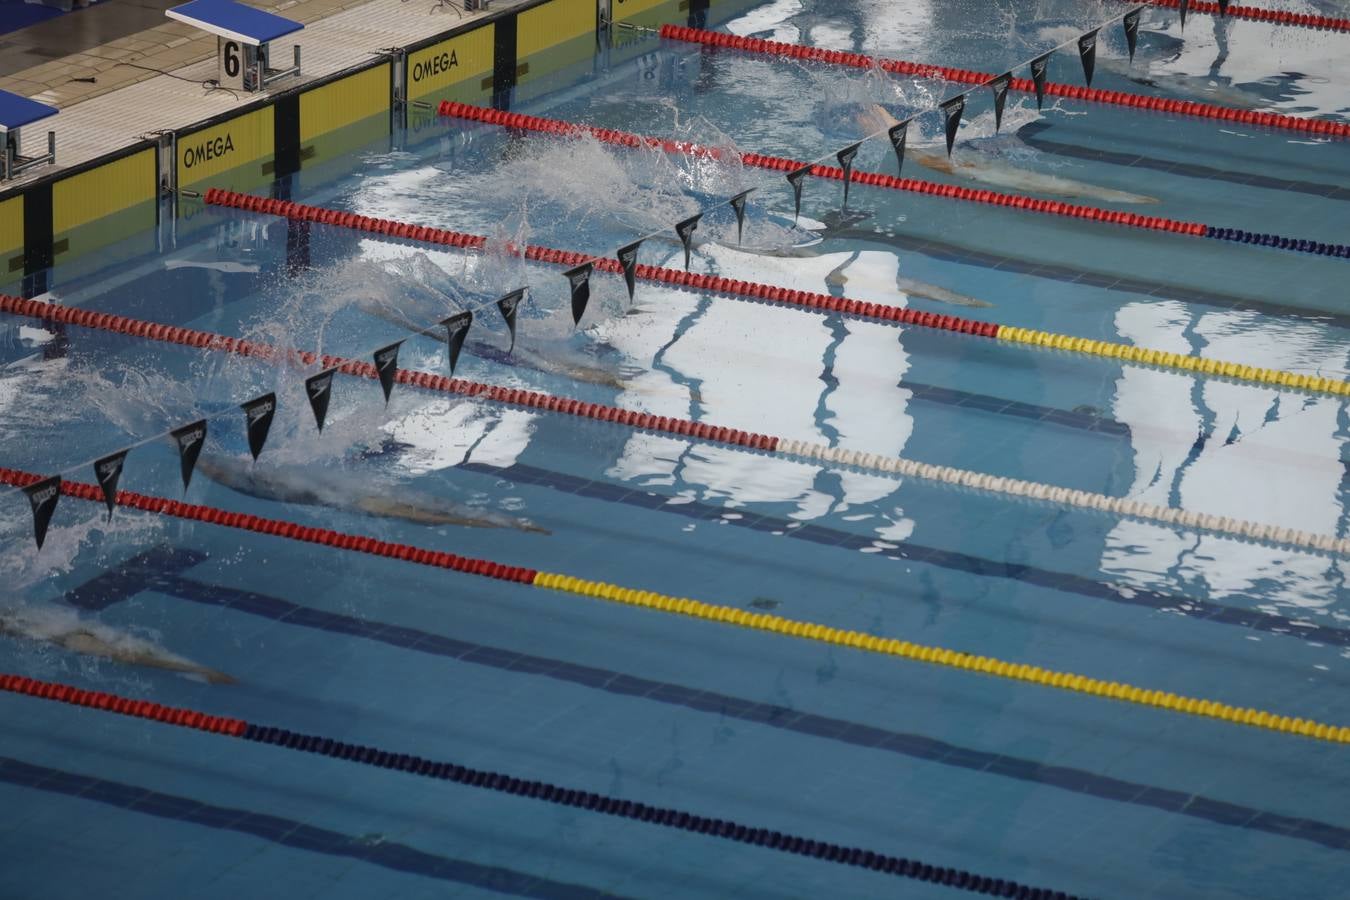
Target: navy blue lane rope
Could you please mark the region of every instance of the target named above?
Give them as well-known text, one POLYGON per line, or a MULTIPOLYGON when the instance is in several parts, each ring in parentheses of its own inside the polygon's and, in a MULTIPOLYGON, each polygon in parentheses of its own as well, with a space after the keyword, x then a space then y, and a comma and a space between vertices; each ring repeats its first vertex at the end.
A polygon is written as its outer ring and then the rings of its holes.
POLYGON ((1339 244, 1332 244, 1303 239, 1295 239, 1272 234, 1250 232, 1240 229, 1206 226, 1205 237, 1214 239, 1238 242, 1335 257, 1350 258, 1350 246, 1339 244))
POLYGON ((739 842, 991 896, 1029 900, 1079 900, 1077 896, 1053 889, 1029 886, 1007 879, 1000 879, 854 847, 848 847, 730 821, 559 786, 466 767, 290 731, 286 729, 248 724, 240 736, 252 741, 461 784, 739 842))

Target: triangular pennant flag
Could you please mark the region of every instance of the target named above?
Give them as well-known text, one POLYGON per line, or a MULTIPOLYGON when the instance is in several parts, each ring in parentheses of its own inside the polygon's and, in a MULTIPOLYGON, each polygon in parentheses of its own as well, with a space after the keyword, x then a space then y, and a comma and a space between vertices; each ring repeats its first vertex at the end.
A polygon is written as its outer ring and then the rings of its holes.
POLYGON ((808 164, 788 173, 785 177, 789 182, 792 187, 794 194, 794 226, 799 217, 802 192, 802 183, 806 176, 811 173, 812 166, 808 164))
POLYGON ((1144 7, 1138 7, 1125 15, 1122 19, 1128 48, 1130 62, 1132 64, 1136 49, 1139 24, 1142 13, 1144 7))
POLYGON ((692 236, 703 214, 699 213, 675 224, 674 228, 683 245, 686 271, 690 269, 692 236))
POLYGON ((188 487, 197 461, 203 447, 207 431, 207 421, 203 419, 170 431, 180 454, 180 470, 185 492, 188 487))
POLYGON ((1007 93, 1013 75, 1009 72, 992 79, 989 84, 993 92, 996 123, 996 133, 1001 129, 1001 121, 1005 105, 1007 93))
POLYGON ((738 230, 738 236, 737 243, 740 244, 742 239, 747 197, 755 189, 753 188, 741 192, 730 198, 729 202, 735 212, 738 230))
POLYGON ((504 296, 498 300, 496 305, 506 321, 511 337, 509 352, 513 351, 516 338, 517 316, 518 307, 525 295, 525 289, 519 289, 504 296))
POLYGON ((255 462, 264 447, 274 417, 276 405, 276 393, 269 393, 240 405, 246 415, 246 425, 250 451, 255 462))
POLYGON ((1030 68, 1036 94, 1038 110, 1042 108, 1047 82, 1048 63, 1052 53, 1047 53, 1031 61, 1030 68))
POLYGON ((1090 87, 1094 71, 1098 29, 1094 29, 1081 36, 1078 40, 1078 48, 1084 72, 1086 85, 1090 87))
POLYGON ((844 186, 844 206, 847 206, 853 163, 861 147, 861 143, 856 143, 839 151, 835 156, 843 170, 844 186))
POLYGON ((446 319, 441 323, 447 328, 447 337, 449 364, 451 375, 453 375, 463 346, 472 323, 473 317, 472 311, 464 311, 446 319))
POLYGON ((61 480, 59 476, 53 476, 22 488, 29 499, 34 521, 34 533, 38 550, 42 548, 51 518, 60 496, 61 480))
POLYGON ((902 171, 904 158, 909 120, 905 120, 889 129, 888 136, 897 158, 898 166, 898 174, 902 171))
POLYGON ((117 487, 124 467, 124 461, 129 451, 123 450, 97 460, 93 466, 97 482, 102 492, 108 511, 108 519, 110 520, 116 504, 117 487))
POLYGON ((569 283, 571 295, 571 308, 574 325, 578 325, 587 307, 590 294, 589 279, 593 269, 593 263, 588 262, 564 272, 569 283))
POLYGON ((618 250, 616 255, 620 263, 631 304, 634 298, 635 292, 637 258, 643 240, 639 240, 618 250))
POLYGON ((1220 12, 1221 17, 1225 16, 1229 5, 1229 0, 1217 0, 1220 12))
POLYGON ((947 152, 950 157, 952 151, 965 103, 965 95, 963 94, 943 102, 940 107, 944 118, 947 152))
POLYGON ((1189 0, 1180 0, 1179 4, 1180 20, 1181 27, 1184 31, 1184 25, 1189 4, 1189 0))
POLYGON ((310 377, 305 382, 306 390, 315 418, 319 433, 323 430, 331 396, 331 385, 337 368, 331 368, 310 377))
POLYGON ((375 365, 387 406, 390 398, 397 370, 398 355, 402 340, 375 351, 373 355, 375 365))

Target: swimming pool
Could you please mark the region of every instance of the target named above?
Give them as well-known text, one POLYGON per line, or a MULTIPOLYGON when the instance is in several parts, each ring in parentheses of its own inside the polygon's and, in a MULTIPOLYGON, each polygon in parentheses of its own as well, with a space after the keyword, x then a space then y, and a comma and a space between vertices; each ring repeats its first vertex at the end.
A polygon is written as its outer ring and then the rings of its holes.
MULTIPOLYGON (((572 329, 566 267, 513 257, 508 241, 600 255, 704 209, 689 267, 737 280, 1344 381, 1350 344, 1341 283, 1346 259, 1092 222, 865 185, 807 178, 799 220, 780 171, 476 122, 417 106, 389 138, 308 166, 271 195, 306 205, 489 237, 482 253, 182 198, 179 218, 51 278, 66 306, 355 360, 402 339, 400 368, 446 375, 446 344, 408 333, 468 306, 478 311, 457 377, 871 454, 853 466, 397 383, 388 402, 370 379, 338 376, 321 434, 301 384, 320 367, 5 315, 4 466, 89 481, 86 462, 200 416, 214 416, 188 502, 294 524, 289 537, 161 515, 64 498, 38 555, 22 494, 3 504, 7 620, 2 671, 662 807, 1088 897, 1339 896, 1340 854, 1350 850, 1342 744, 1012 678, 764 628, 772 616, 1340 725, 1348 723, 1344 556, 880 471, 875 458, 913 460, 1345 539, 1347 412, 1337 396, 641 280, 631 306, 621 277, 597 272, 580 329, 572 329), (753 622, 516 583, 397 558, 405 545, 732 607, 753 622), (77 617, 103 641, 198 663, 233 683, 102 660, 52 645, 77 617), (253 470, 236 404, 272 390, 279 402, 266 450, 253 470), (528 285, 514 353, 493 299, 528 285), (386 541, 387 555, 326 546, 304 527, 386 541), (753 186, 742 242, 723 198, 753 186)), ((940 896, 956 889, 571 806, 4 693, 2 896, 476 896, 940 896)), ((1140 111, 1011 95, 997 137, 988 96, 974 94, 956 153, 990 179, 973 185, 1120 210, 1338 244, 1350 243, 1345 142, 1140 111)), ((511 108, 539 117, 813 162, 855 140, 872 102, 901 116, 943 93, 940 84, 621 31, 573 83, 536 87, 511 108)), ((778 0, 735 13, 720 31, 997 72, 1127 9, 1122 3, 907 4, 778 0)), ((1238 21, 1216 31, 1208 17, 1147 9, 1136 63, 1157 86, 1127 80, 1118 25, 1105 29, 1094 87, 1180 97, 1199 91, 1221 51, 1224 97, 1287 113, 1345 119, 1343 36, 1238 21)), ((157 439, 131 451, 121 488, 153 497, 183 498, 176 450, 157 439)), ((943 173, 940 123, 932 111, 912 123, 904 176, 969 187, 966 175, 943 173)), ((682 270, 685 254, 671 231, 642 243, 642 263, 682 270)), ((897 159, 883 137, 863 144, 857 169, 894 174, 897 159)), ((1072 51, 1052 61, 1051 81, 1079 83, 1072 51)))

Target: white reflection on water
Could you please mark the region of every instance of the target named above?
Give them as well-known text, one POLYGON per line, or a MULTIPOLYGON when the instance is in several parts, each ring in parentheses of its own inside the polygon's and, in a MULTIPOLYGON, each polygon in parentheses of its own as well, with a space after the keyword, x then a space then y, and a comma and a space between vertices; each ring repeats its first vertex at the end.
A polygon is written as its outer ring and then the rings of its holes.
MULTIPOLYGON (((1340 458, 1345 435, 1340 401, 1207 378, 1126 366, 1117 384, 1114 418, 1131 425, 1136 478, 1128 495, 1152 502, 1326 534, 1345 534, 1345 511, 1338 495, 1346 467, 1340 458), (1153 429, 1160 425, 1198 438, 1190 448, 1153 429), (1296 458, 1297 464, 1272 464, 1271 457, 1296 458)), ((1338 562, 1314 555, 1123 520, 1107 536, 1101 568, 1134 584, 1153 586, 1171 578, 1203 583, 1212 598, 1252 592, 1307 609, 1330 608, 1343 599, 1345 577, 1338 562)), ((1115 320, 1122 336, 1140 345, 1287 370, 1341 374, 1347 366, 1347 350, 1307 324, 1237 312, 1210 312, 1192 316, 1180 303, 1134 303, 1120 309, 1115 320)))

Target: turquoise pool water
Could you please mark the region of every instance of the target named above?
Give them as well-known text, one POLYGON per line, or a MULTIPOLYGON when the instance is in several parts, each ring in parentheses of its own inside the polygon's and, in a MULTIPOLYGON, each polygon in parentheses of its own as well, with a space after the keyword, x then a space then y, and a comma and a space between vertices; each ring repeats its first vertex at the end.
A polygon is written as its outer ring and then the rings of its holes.
MULTIPOLYGON (((604 255, 742 188, 756 187, 740 247, 729 209, 709 210, 692 255, 695 271, 1341 379, 1350 349, 1342 259, 1151 233, 854 185, 845 213, 838 182, 808 180, 799 221, 780 174, 447 120, 417 108, 387 142, 305 171, 273 191, 305 203, 491 236, 483 255, 389 242, 348 230, 187 204, 187 218, 51 284, 65 304, 356 358, 458 310, 528 285, 515 356, 496 311, 484 309, 456 374, 476 380, 1345 537, 1347 410, 1329 397, 642 284, 631 309, 621 279, 598 274, 582 328, 573 330, 560 268, 524 263, 501 249, 509 239, 604 255)), ((40 555, 21 494, 4 500, 2 671, 203 710, 1096 897, 1335 897, 1350 844, 1343 746, 218 527, 63 500, 40 555), (81 628, 111 645, 189 660, 234 679, 228 685, 72 652, 52 642, 81 628)), ((765 454, 397 386, 387 407, 373 382, 338 380, 326 429, 317 434, 299 382, 315 371, 6 316, 0 408, 6 467, 57 472, 272 389, 280 408, 251 493, 229 485, 249 472, 242 418, 218 417, 187 499, 219 507, 1294 715, 1350 724, 1343 558, 765 454), (430 526, 399 517, 413 507, 515 527, 430 526)), ((1 896, 345 896, 920 897, 958 891, 589 812, 21 697, 0 695, 1 896)), ((1027 192, 1072 180, 1078 202, 1334 243, 1350 243, 1346 144, 1067 102, 1043 111, 1014 94, 997 137, 987 97, 974 97, 956 157, 1027 192), (1158 202, 1123 205, 1091 193, 1125 192, 1158 202)), ((857 117, 878 101, 899 116, 942 86, 646 38, 647 52, 515 107, 532 114, 810 161, 861 136, 857 117)), ((777 0, 722 25, 733 32, 995 72, 1119 12, 1118 4, 909 4, 777 0)), ((1344 119, 1344 37, 1212 20, 1147 10, 1134 75, 1101 63, 1094 86, 1221 101, 1344 119)), ((157 496, 182 497, 174 449, 157 440, 133 451, 121 486, 157 496)), ((969 185, 918 160, 943 155, 932 113, 915 123, 906 175, 969 185)), ((401 367, 444 372, 445 346, 419 336, 402 345, 401 367)), ((681 267, 684 254, 672 236, 644 243, 643 262, 681 267)), ((865 143, 858 168, 893 172, 890 147, 865 143)), ((1050 78, 1077 82, 1076 60, 1061 53, 1050 78)), ((1123 38, 1106 29, 1102 55, 1123 57, 1123 38)))

